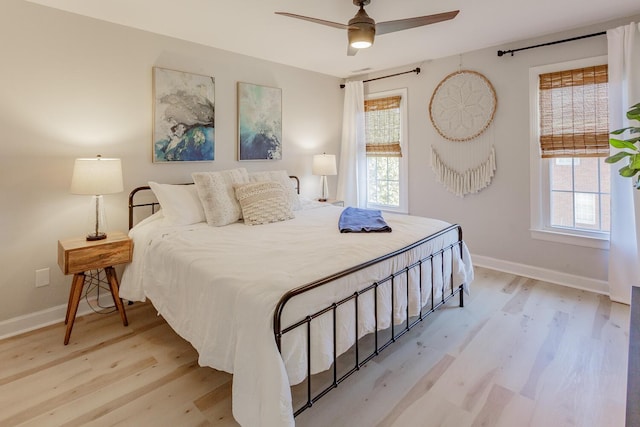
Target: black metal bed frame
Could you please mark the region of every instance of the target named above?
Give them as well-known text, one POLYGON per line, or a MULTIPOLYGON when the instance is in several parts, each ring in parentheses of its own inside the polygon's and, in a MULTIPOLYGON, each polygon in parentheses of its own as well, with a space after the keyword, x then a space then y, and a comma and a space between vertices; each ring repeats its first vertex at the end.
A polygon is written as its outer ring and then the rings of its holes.
POLYGON ((372 359, 457 294, 459 294, 459 306, 464 307, 463 284, 454 285, 453 278, 454 250, 458 249, 462 260, 462 228, 455 224, 401 249, 319 280, 289 291, 280 298, 274 314, 274 333, 277 346, 280 352, 283 335, 301 327, 306 327, 307 352, 306 403, 294 412, 294 417, 307 409, 372 359), (328 283, 402 254, 414 249, 456 229, 458 236, 457 241, 383 278, 324 308, 287 327, 282 328, 282 317, 286 304, 294 298, 328 283), (333 321, 333 356, 332 360, 333 380, 328 386, 312 393, 311 354, 311 324, 314 319, 331 312, 333 321), (337 309, 350 301, 354 301, 355 325, 354 362, 352 368, 338 376, 337 331, 337 309), (374 347, 372 351, 361 358, 358 334, 358 299, 367 292, 373 292, 374 308, 374 347), (379 343, 378 316, 378 288, 390 281, 390 317, 390 338, 383 343, 379 343), (394 316, 396 277, 405 276, 403 291, 406 291, 406 320, 400 325, 394 324, 394 316), (420 311, 418 316, 410 316, 410 294, 409 271, 418 268, 420 311), (431 304, 423 306, 421 302, 423 297, 422 268, 425 263, 430 263, 432 276, 429 288, 431 304), (434 259, 439 256, 442 261, 440 268, 443 290, 440 298, 436 303, 434 283, 435 276, 434 259), (449 287, 445 290, 445 261, 444 253, 451 251, 451 273, 449 279, 449 287))
MULTIPOLYGON (((306 410, 372 359, 457 294, 459 295, 459 306, 464 307, 463 284, 454 284, 454 250, 458 250, 462 259, 462 227, 455 224, 401 249, 291 290, 284 294, 279 301, 274 312, 273 323, 274 335, 278 350, 282 351, 282 337, 300 327, 306 327, 307 351, 306 402, 294 412, 294 418, 306 410), (282 317, 287 303, 297 297, 336 280, 408 252, 450 232, 457 232, 458 237, 456 241, 365 287, 286 327, 282 328, 282 317), (311 358, 311 330, 312 320, 332 312, 333 329, 332 382, 327 386, 314 392, 312 387, 311 358), (354 304, 355 322, 355 342, 353 346, 355 355, 352 367, 338 376, 337 331, 337 309, 352 300, 354 304), (375 325, 373 334, 374 344, 371 352, 361 357, 358 335, 358 305, 359 297, 373 291, 375 325), (378 294, 378 289, 390 282, 390 336, 385 342, 379 343, 378 294), (406 320, 397 326, 394 321, 394 311, 396 296, 396 284, 400 277, 405 277, 403 289, 406 293, 406 320), (409 272, 414 269, 418 269, 419 308, 419 315, 410 316, 410 287, 409 272), (434 286, 437 270, 434 261, 438 256, 441 260, 440 271, 442 282, 441 297, 435 302, 436 290, 434 286), (431 282, 427 290, 423 282, 422 267, 427 263, 431 264, 431 282), (445 290, 445 252, 451 253, 451 273, 448 280, 449 285, 445 290), (430 304, 422 305, 424 291, 430 292, 430 304)), ((133 227, 133 208, 149 206, 153 214, 159 202, 135 203, 134 198, 139 191, 150 190, 149 185, 134 188, 129 195, 129 230, 133 227)), ((296 183, 296 189, 299 194, 299 181, 297 177, 290 176, 296 183)))

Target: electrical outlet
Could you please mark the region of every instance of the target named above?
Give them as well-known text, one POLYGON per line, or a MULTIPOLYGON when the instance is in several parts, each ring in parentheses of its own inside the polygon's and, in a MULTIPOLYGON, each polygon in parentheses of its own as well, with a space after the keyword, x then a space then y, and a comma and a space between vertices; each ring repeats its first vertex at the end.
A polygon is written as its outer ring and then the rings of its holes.
POLYGON ((35 271, 35 287, 41 287, 46 286, 50 284, 50 269, 48 268, 43 268, 45 269, 40 269, 35 271))

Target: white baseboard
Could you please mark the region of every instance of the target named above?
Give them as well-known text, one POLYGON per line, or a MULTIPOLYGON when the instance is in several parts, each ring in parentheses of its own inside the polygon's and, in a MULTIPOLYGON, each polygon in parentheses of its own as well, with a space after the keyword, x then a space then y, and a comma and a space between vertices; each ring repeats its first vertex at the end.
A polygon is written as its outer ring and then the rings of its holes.
POLYGON ((601 280, 584 277, 532 266, 500 260, 484 256, 472 254, 471 257, 474 265, 534 279, 565 286, 577 289, 589 291, 605 295, 609 295, 609 289, 608 282, 601 280))
MULTIPOLYGON (((37 312, 20 316, 0 322, 0 339, 7 338, 54 324, 63 322, 66 316, 67 304, 65 304, 37 312)), ((84 297, 80 302, 76 316, 81 316, 93 312, 93 311, 84 297)), ((95 297, 89 301, 93 304, 96 304, 95 297)))

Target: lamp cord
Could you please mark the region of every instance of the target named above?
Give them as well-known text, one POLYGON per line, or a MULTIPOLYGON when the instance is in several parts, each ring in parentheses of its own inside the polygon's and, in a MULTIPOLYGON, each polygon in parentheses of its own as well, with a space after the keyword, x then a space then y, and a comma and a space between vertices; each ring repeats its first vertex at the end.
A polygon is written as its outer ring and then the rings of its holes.
POLYGON ((100 289, 110 292, 110 290, 106 274, 103 269, 98 269, 96 270, 92 270, 85 274, 85 299, 88 305, 94 313, 105 314, 109 314, 117 311, 117 306, 100 306, 100 289), (90 302, 89 295, 95 291, 96 293, 96 301, 95 305, 90 302))

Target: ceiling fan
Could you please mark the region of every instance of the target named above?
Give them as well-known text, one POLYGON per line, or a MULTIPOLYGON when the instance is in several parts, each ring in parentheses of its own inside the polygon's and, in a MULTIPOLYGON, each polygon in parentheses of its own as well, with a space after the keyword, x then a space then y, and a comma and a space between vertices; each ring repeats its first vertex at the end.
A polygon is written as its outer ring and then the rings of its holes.
POLYGON ((437 23, 455 18, 459 10, 430 15, 377 23, 364 11, 364 6, 370 4, 371 0, 353 0, 353 4, 359 7, 359 10, 353 18, 349 20, 348 24, 343 24, 311 17, 304 16, 285 12, 274 12, 277 14, 308 21, 340 29, 346 29, 348 32, 348 39, 349 43, 347 55, 353 56, 357 53, 358 49, 367 48, 373 44, 375 35, 380 35, 426 25, 437 23))

